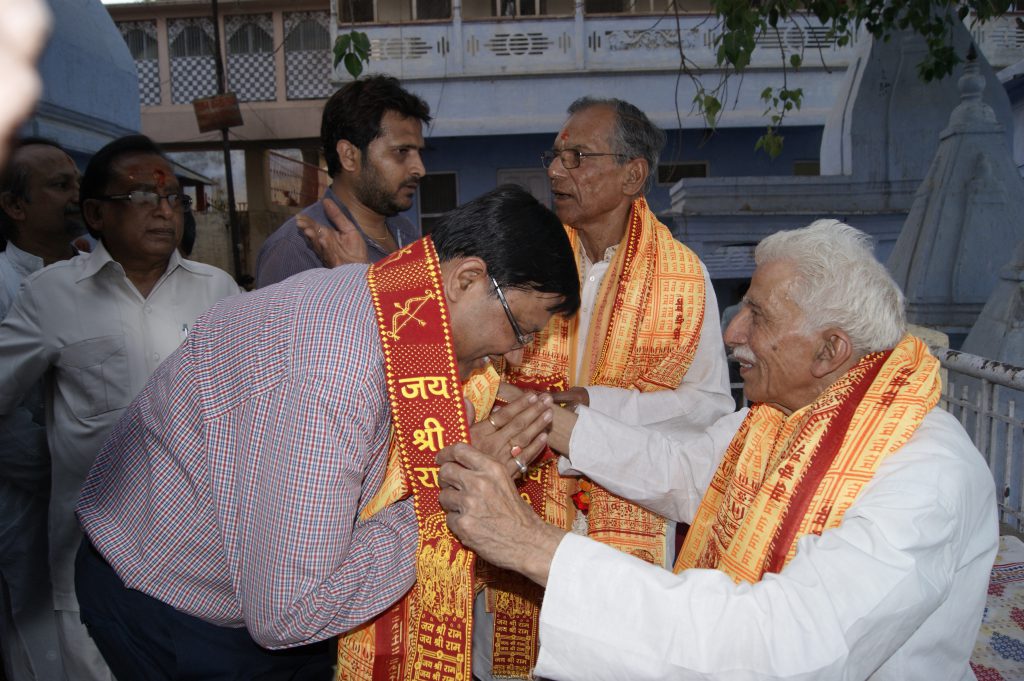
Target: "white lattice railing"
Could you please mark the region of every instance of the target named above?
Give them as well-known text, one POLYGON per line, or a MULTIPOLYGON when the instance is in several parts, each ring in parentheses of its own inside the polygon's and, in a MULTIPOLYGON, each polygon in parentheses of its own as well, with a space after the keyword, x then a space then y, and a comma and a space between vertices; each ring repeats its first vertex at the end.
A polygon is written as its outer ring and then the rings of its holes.
POLYGON ((960 420, 987 461, 996 484, 1001 521, 1019 532, 1024 528, 1024 500, 1021 495, 1024 484, 1024 422, 1016 406, 1024 403, 1024 369, 958 351, 942 348, 933 350, 945 369, 941 405, 960 420))

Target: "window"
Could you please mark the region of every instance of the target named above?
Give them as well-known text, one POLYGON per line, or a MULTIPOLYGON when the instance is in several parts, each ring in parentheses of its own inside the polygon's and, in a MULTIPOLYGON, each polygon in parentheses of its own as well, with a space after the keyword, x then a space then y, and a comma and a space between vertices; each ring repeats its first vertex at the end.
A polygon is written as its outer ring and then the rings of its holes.
POLYGON ((200 26, 194 25, 184 26, 180 33, 170 42, 170 54, 171 58, 206 56, 214 55, 213 41, 200 26))
POLYGON ((374 0, 339 0, 339 19, 342 24, 349 23, 361 23, 372 22, 375 20, 374 11, 374 0))
POLYGON ((416 12, 416 20, 441 19, 447 19, 451 18, 451 4, 450 0, 415 0, 416 12))
POLYGON ((537 14, 537 3, 545 0, 464 0, 462 7, 463 16, 467 18, 528 16, 537 14))
POLYGON ((321 51, 330 49, 330 36, 328 30, 313 19, 304 19, 296 25, 288 35, 285 41, 285 50, 290 51, 321 51))
POLYGON ((128 31, 123 35, 134 60, 158 59, 157 48, 157 41, 140 28, 136 28, 128 31))
POLYGON ((665 13, 670 15, 676 12, 683 13, 711 13, 711 0, 584 0, 584 9, 587 14, 624 14, 665 13))
POLYGON ((657 175, 657 184, 662 185, 673 185, 681 179, 688 178, 701 178, 709 176, 707 162, 685 162, 683 163, 659 164, 657 175))
POLYGON ((629 4, 627 0, 585 0, 584 5, 584 11, 589 14, 596 13, 620 13, 627 12, 626 6, 629 4))
MULTIPOLYGON (((339 0, 339 23, 343 28, 346 24, 375 22, 380 23, 400 23, 409 21, 450 19, 452 15, 452 0, 339 0)), ((492 2, 496 0, 469 0, 477 3, 492 2)))
POLYGON ((817 160, 803 160, 801 161, 795 161, 793 165, 793 176, 820 176, 820 162, 817 160))
POLYGON ((428 235, 432 232, 434 225, 442 214, 458 206, 457 185, 457 177, 455 172, 444 172, 442 173, 428 173, 421 178, 419 193, 420 218, 421 228, 424 235, 428 235))
POLYGON ((550 208, 551 204, 551 197, 550 180, 547 175, 547 170, 540 168, 525 168, 523 169, 498 169, 496 176, 496 185, 510 184, 516 184, 524 188, 541 203, 550 208))
POLYGON ((264 30, 254 23, 245 23, 237 29, 228 41, 228 54, 252 54, 273 52, 273 42, 271 36, 264 30))

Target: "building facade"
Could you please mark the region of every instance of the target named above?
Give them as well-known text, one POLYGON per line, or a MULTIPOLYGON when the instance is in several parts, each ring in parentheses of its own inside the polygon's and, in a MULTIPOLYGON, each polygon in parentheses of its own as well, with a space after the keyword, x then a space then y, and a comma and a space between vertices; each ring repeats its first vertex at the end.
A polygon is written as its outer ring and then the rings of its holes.
MULTIPOLYGON (((245 149, 250 222, 249 247, 255 253, 266 234, 280 223, 281 201, 267 170, 266 150, 285 147, 302 149, 304 161, 318 163, 320 111, 326 97, 351 77, 341 67, 333 69, 331 47, 339 34, 356 28, 370 37, 371 57, 365 72, 392 74, 429 103, 435 120, 425 134, 427 175, 409 217, 428 229, 433 217, 507 180, 525 185, 544 201, 549 200, 546 175, 539 159, 564 121, 566 107, 579 96, 620 97, 636 104, 670 135, 648 201, 685 240, 686 224, 675 216, 670 188, 683 178, 786 177, 818 175, 824 126, 842 91, 848 66, 858 58, 858 42, 839 48, 828 44, 825 30, 800 19, 782 23, 775 34, 762 36, 746 74, 728 80, 720 94, 725 108, 713 132, 695 109, 696 76, 710 89, 722 78, 715 62, 719 25, 706 2, 671 3, 661 0, 341 0, 330 6, 319 0, 291 3, 287 9, 266 0, 242 0, 223 8, 219 23, 229 88, 238 94, 245 124, 231 130, 233 148, 245 149), (803 88, 803 106, 785 119, 783 152, 773 159, 753 148, 765 125, 763 89, 782 85, 784 74, 789 87, 803 88), (784 73, 784 64, 798 52, 805 66, 784 73)), ((215 92, 213 26, 207 4, 175 0, 108 7, 135 57, 138 68, 143 130, 172 149, 216 149, 219 133, 199 133, 190 101, 215 92)), ((999 68, 1024 58, 1024 33, 1009 15, 974 32, 991 65, 999 68)), ((741 258, 720 273, 730 279, 747 268, 741 258)))

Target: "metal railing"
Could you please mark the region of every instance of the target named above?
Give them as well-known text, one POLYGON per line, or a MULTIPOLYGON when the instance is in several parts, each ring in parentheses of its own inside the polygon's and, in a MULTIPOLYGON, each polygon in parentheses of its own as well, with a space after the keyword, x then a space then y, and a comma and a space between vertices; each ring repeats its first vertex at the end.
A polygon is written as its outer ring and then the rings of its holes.
POLYGON ((996 484, 1001 522, 1018 531, 1024 530, 1024 498, 1021 493, 1024 486, 1024 419, 1017 415, 1016 405, 1024 402, 1024 368, 1013 366, 946 348, 932 348, 944 368, 943 391, 940 405, 958 418, 987 462, 996 484))

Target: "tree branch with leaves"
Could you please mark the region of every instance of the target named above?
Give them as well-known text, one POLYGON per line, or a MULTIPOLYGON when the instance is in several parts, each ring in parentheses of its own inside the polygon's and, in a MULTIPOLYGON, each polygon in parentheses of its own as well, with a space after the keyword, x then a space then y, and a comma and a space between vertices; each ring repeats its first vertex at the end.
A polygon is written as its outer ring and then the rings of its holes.
POLYGON ((363 63, 368 63, 370 54, 370 41, 366 33, 354 29, 349 32, 338 35, 333 48, 333 65, 335 69, 343 61, 347 72, 354 78, 358 78, 363 69, 363 63))
POLYGON ((757 3, 746 0, 711 0, 712 9, 721 24, 714 42, 717 66, 725 72, 716 86, 709 90, 696 79, 697 87, 694 103, 710 128, 715 127, 725 107, 721 97, 723 84, 731 75, 742 74, 750 64, 760 37, 774 32, 778 40, 783 81, 781 87, 766 87, 760 94, 769 123, 765 132, 755 146, 775 158, 781 151, 784 137, 778 133, 788 112, 801 109, 803 89, 789 87, 789 72, 800 68, 804 62, 803 50, 787 54, 779 32, 779 22, 796 19, 811 26, 815 20, 828 31, 823 42, 841 47, 848 46, 862 27, 875 40, 888 41, 895 32, 910 30, 924 37, 927 52, 918 66, 918 74, 925 83, 950 75, 961 59, 954 51, 952 43, 953 22, 971 19, 972 26, 1002 15, 1012 8, 1012 2, 1005 0, 769 0, 757 3))

